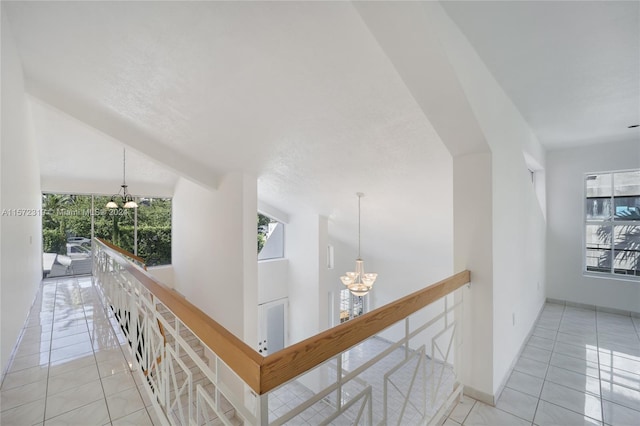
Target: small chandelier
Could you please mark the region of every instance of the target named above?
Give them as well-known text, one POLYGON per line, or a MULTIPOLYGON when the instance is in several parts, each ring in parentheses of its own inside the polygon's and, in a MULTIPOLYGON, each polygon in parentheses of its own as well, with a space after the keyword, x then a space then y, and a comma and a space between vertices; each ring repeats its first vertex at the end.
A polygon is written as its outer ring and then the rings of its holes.
POLYGON ((106 205, 106 208, 119 208, 117 201, 120 201, 124 208, 137 208, 138 206, 133 196, 128 193, 126 181, 126 151, 123 147, 123 182, 120 191, 112 196, 110 200, 106 205))
POLYGON ((361 214, 360 201, 364 194, 360 192, 356 194, 358 197, 358 257, 356 260, 355 272, 346 272, 346 275, 340 277, 342 282, 350 291, 354 296, 365 296, 371 289, 377 277, 378 273, 364 273, 364 264, 360 253, 361 229, 360 220, 361 214))

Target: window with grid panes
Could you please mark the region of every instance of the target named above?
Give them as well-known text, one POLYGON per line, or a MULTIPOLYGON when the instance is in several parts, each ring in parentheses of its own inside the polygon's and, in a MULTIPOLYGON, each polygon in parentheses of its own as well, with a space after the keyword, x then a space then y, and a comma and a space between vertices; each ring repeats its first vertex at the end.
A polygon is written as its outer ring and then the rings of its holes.
POLYGON ((640 279, 640 170, 621 171, 586 174, 585 182, 585 272, 636 279, 640 279))

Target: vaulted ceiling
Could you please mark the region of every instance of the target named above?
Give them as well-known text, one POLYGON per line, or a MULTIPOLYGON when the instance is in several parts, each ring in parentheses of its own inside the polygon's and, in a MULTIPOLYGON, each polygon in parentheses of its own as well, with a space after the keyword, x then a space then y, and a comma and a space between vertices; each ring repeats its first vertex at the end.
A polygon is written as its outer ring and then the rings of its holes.
MULTIPOLYGON (((425 194, 450 190, 442 176, 450 165, 450 154, 365 22, 351 2, 6 2, 2 3, 3 12, 7 14, 23 64, 27 90, 40 106, 36 118, 43 173, 76 180, 81 175, 119 186, 121 145, 128 146, 137 165, 128 174, 132 183, 151 181, 170 188, 179 174, 214 188, 223 174, 236 170, 257 176, 260 198, 279 207, 301 205, 334 217, 350 215, 356 204, 355 191, 365 192, 372 209, 379 210, 378 223, 417 222, 421 211, 431 208, 425 194), (68 117, 69 129, 49 131, 45 117, 60 114, 68 117), (101 151, 102 167, 97 167, 91 143, 104 144, 101 151), (70 129, 75 125, 91 127, 93 135, 70 129)), ((640 121, 638 2, 473 2, 443 2, 444 8, 469 39, 493 74, 547 148, 618 140, 639 135, 626 127, 640 121)))
POLYGON ((628 129, 629 125, 640 124, 640 1, 457 1, 443 3, 443 7, 460 28, 498 81, 533 129, 541 143, 550 149, 635 139, 640 143, 640 129, 628 129))

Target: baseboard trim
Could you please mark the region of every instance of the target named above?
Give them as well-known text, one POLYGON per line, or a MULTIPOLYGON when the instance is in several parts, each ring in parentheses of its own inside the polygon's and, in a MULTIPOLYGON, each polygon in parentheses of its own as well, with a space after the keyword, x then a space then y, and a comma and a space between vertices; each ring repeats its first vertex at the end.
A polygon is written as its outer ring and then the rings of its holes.
POLYGON ((495 403, 497 400, 493 395, 480 391, 471 387, 465 384, 463 390, 464 395, 492 406, 495 406, 495 403))
POLYGON ((523 341, 519 349, 508 370, 508 374, 502 379, 502 381, 497 389, 494 399, 497 401, 505 387, 508 380, 512 373, 514 368, 522 353, 529 340, 533 334, 534 329, 541 316, 544 309, 545 303, 542 303, 540 307, 539 311, 527 335, 523 341))
POLYGON ((626 316, 636 317, 640 317, 640 312, 631 311, 623 310, 595 305, 589 304, 585 304, 561 299, 547 298, 547 303, 550 303, 574 307, 582 309, 590 310, 594 310, 597 312, 609 313, 626 316))

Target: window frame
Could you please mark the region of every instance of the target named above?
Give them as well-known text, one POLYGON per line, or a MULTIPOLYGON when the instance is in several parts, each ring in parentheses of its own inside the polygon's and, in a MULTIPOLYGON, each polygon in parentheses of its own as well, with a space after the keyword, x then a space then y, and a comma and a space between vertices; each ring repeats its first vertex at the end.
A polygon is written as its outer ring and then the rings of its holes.
MULTIPOLYGON (((286 259, 286 229, 285 222, 278 219, 271 215, 258 210, 257 214, 259 218, 259 216, 264 216, 272 221, 269 223, 274 223, 280 227, 280 244, 278 245, 277 254, 269 256, 263 254, 264 247, 266 247, 271 235, 266 233, 264 234, 265 238, 264 244, 262 248, 257 252, 257 261, 260 262, 277 260, 286 259)), ((260 234, 259 228, 257 233, 260 234)))
POLYGON ((369 311, 369 299, 368 294, 364 296, 355 296, 348 289, 344 288, 338 291, 338 313, 337 324, 340 324, 361 316, 369 311), (347 300, 348 306, 346 310, 343 310, 343 295, 347 295, 347 300), (360 313, 353 312, 359 305, 362 310, 360 313), (347 317, 343 319, 342 316, 342 312, 347 312, 347 317))
POLYGON ((635 282, 640 282, 640 274, 636 275, 615 273, 615 226, 640 226, 640 220, 615 220, 615 175, 631 172, 640 172, 640 168, 634 168, 632 169, 626 169, 583 173, 583 182, 582 213, 583 222, 582 225, 582 272, 583 276, 594 278, 603 278, 613 280, 617 280, 635 282), (588 246, 587 237, 587 225, 604 225, 610 227, 611 243, 610 241, 611 261, 611 265, 608 271, 600 271, 588 270, 587 259, 588 246), (609 217, 601 220, 592 219, 588 219, 587 214, 588 186, 588 177, 596 175, 607 175, 611 175, 611 179, 610 212, 609 217))

